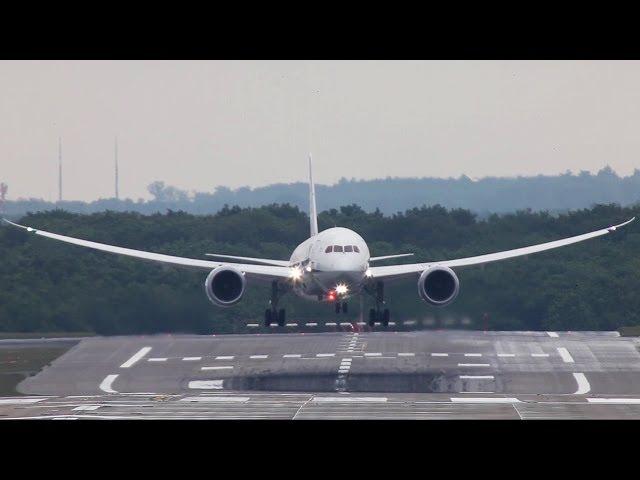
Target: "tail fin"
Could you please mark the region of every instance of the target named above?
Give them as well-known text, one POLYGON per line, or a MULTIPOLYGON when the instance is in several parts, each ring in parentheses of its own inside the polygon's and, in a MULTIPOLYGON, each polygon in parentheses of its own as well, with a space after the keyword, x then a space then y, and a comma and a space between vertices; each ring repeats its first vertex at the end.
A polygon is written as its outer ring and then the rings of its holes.
POLYGON ((315 188, 313 179, 312 168, 312 157, 309 153, 309 182, 310 204, 309 214, 310 216, 310 237, 317 235, 318 231, 317 218, 317 213, 315 193, 315 188))

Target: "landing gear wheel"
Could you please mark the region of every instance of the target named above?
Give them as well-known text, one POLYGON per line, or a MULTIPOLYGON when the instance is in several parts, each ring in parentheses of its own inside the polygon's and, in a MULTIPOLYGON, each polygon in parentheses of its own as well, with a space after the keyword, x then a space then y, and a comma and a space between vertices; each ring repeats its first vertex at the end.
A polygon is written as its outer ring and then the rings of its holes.
POLYGON ((341 309, 341 304, 340 302, 336 302, 335 307, 335 313, 338 314, 340 313, 341 309))
POLYGON ((372 308, 369 312, 369 321, 368 323, 370 327, 373 327, 375 324, 377 315, 377 311, 376 310, 372 308))
POLYGON ((347 314, 348 312, 348 304, 347 302, 343 302, 342 305, 342 313, 347 314))
POLYGON ((384 327, 388 327, 390 318, 390 313, 389 309, 384 309, 382 317, 382 323, 384 327))
POLYGON ((285 327, 286 317, 285 309, 280 309, 278 313, 278 325, 281 327, 285 327))
POLYGON ((271 325, 272 319, 272 313, 271 309, 266 309, 265 312, 264 319, 264 323, 266 327, 269 327, 271 325))

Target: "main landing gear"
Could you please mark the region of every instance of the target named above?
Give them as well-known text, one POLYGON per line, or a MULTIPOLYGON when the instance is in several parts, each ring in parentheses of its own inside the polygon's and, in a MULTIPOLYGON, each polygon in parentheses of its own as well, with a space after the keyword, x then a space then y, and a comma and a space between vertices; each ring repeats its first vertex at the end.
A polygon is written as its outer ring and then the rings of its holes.
POLYGON ((384 327, 388 327, 390 319, 390 311, 386 308, 381 311, 381 305, 385 305, 384 298, 384 286, 382 282, 377 282, 376 285, 375 297, 376 303, 376 308, 370 309, 369 314, 369 321, 368 323, 370 327, 374 326, 376 322, 380 322, 384 327))
POLYGON ((265 310, 264 321, 265 326, 268 327, 273 323, 277 323, 279 327, 284 327, 286 323, 286 312, 284 308, 278 309, 278 302, 281 296, 285 291, 280 288, 277 281, 272 281, 272 290, 270 304, 270 308, 265 310))
POLYGON ((341 312, 345 314, 349 313, 348 312, 348 303, 346 302, 340 302, 338 300, 335 304, 335 313, 338 314, 341 312))

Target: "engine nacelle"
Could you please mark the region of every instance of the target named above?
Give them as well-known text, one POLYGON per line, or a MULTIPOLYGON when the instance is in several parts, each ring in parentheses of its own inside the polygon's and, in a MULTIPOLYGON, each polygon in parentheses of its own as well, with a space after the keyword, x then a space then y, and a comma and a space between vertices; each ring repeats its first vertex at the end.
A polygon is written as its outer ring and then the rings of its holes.
POLYGON ((454 271, 447 267, 443 266, 434 266, 424 270, 418 281, 418 292, 423 301, 435 306, 445 306, 453 302, 459 293, 459 281, 454 271))
POLYGON ((220 266, 210 272, 205 281, 205 288, 207 296, 212 303, 218 306, 225 307, 231 306, 239 302, 243 295, 246 287, 246 281, 245 277, 241 272, 234 268, 226 266, 220 266))

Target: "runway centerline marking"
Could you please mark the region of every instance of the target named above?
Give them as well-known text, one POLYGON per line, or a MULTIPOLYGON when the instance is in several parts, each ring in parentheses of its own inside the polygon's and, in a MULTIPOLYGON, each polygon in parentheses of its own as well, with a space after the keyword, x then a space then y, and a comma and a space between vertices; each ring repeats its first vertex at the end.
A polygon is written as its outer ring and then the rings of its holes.
POLYGON ((181 359, 184 361, 198 361, 202 359, 202 357, 185 357, 181 359))
POLYGON ((71 409, 74 411, 93 411, 98 409, 99 407, 100 409, 100 405, 81 405, 71 409))
POLYGON ((284 353, 283 358, 301 358, 301 354, 285 354, 284 353))
POLYGON ((145 356, 151 351, 152 347, 146 346, 142 348, 119 367, 122 368, 129 368, 131 367, 145 356))
POLYGON ((480 357, 483 355, 480 353, 465 353, 464 356, 467 357, 480 357))
POLYGON ((111 374, 106 376, 100 384, 99 389, 107 393, 119 393, 113 389, 112 386, 113 383, 118 376, 118 374, 111 374))
POLYGON ((311 402, 320 403, 357 403, 359 402, 384 403, 388 402, 386 397, 318 397, 314 396, 311 402))
POLYGON ((531 356, 534 357, 548 357, 551 356, 547 353, 532 353, 531 356))
POLYGON ((166 362, 167 360, 167 358, 163 357, 158 357, 154 358, 150 358, 146 361, 151 362, 166 362))
POLYGON ((232 369, 235 367, 233 366, 205 366, 200 369, 204 371, 213 370, 217 370, 232 369))
POLYGON ((403 357, 411 357, 415 356, 415 353, 412 353, 407 352, 403 353, 398 353, 398 356, 403 357))
POLYGON ((578 390, 573 394, 585 394, 590 392, 591 387, 584 373, 573 373, 574 378, 575 378, 578 385, 578 390))
POLYGON ((515 357, 515 354, 511 353, 498 353, 497 356, 500 357, 515 357))
POLYGON ((268 358, 268 355, 252 355, 248 358, 253 359, 264 359, 268 358))
POLYGON ((447 353, 431 353, 431 356, 434 357, 447 357, 450 355, 447 353))
POLYGON ((460 375, 459 378, 464 379, 494 379, 494 376, 492 375, 460 375))
POLYGON ((234 358, 234 356, 217 356, 216 355, 215 360, 233 360, 234 358))
POLYGON ((208 381, 190 381, 188 385, 191 389, 223 389, 223 380, 210 380, 208 381))
POLYGON ((223 402, 238 402, 243 403, 249 401, 251 397, 229 396, 200 396, 196 397, 186 397, 178 400, 184 402, 200 402, 204 403, 223 402))
POLYGON ((559 336, 558 333, 554 332, 545 332, 547 333, 549 337, 556 338, 560 337, 559 336))
POLYGON ((574 363, 574 360, 566 348, 562 347, 558 347, 557 350, 560 355, 565 363, 574 363))
POLYGON ((461 367, 490 367, 490 364, 486 364, 468 363, 458 363, 458 366, 461 367))
POLYGON ((335 355, 335 353, 320 353, 315 355, 317 356, 315 357, 334 357, 335 355))
POLYGON ((372 353, 364 353, 364 356, 367 357, 377 357, 382 356, 382 353, 376 352, 372 353))

